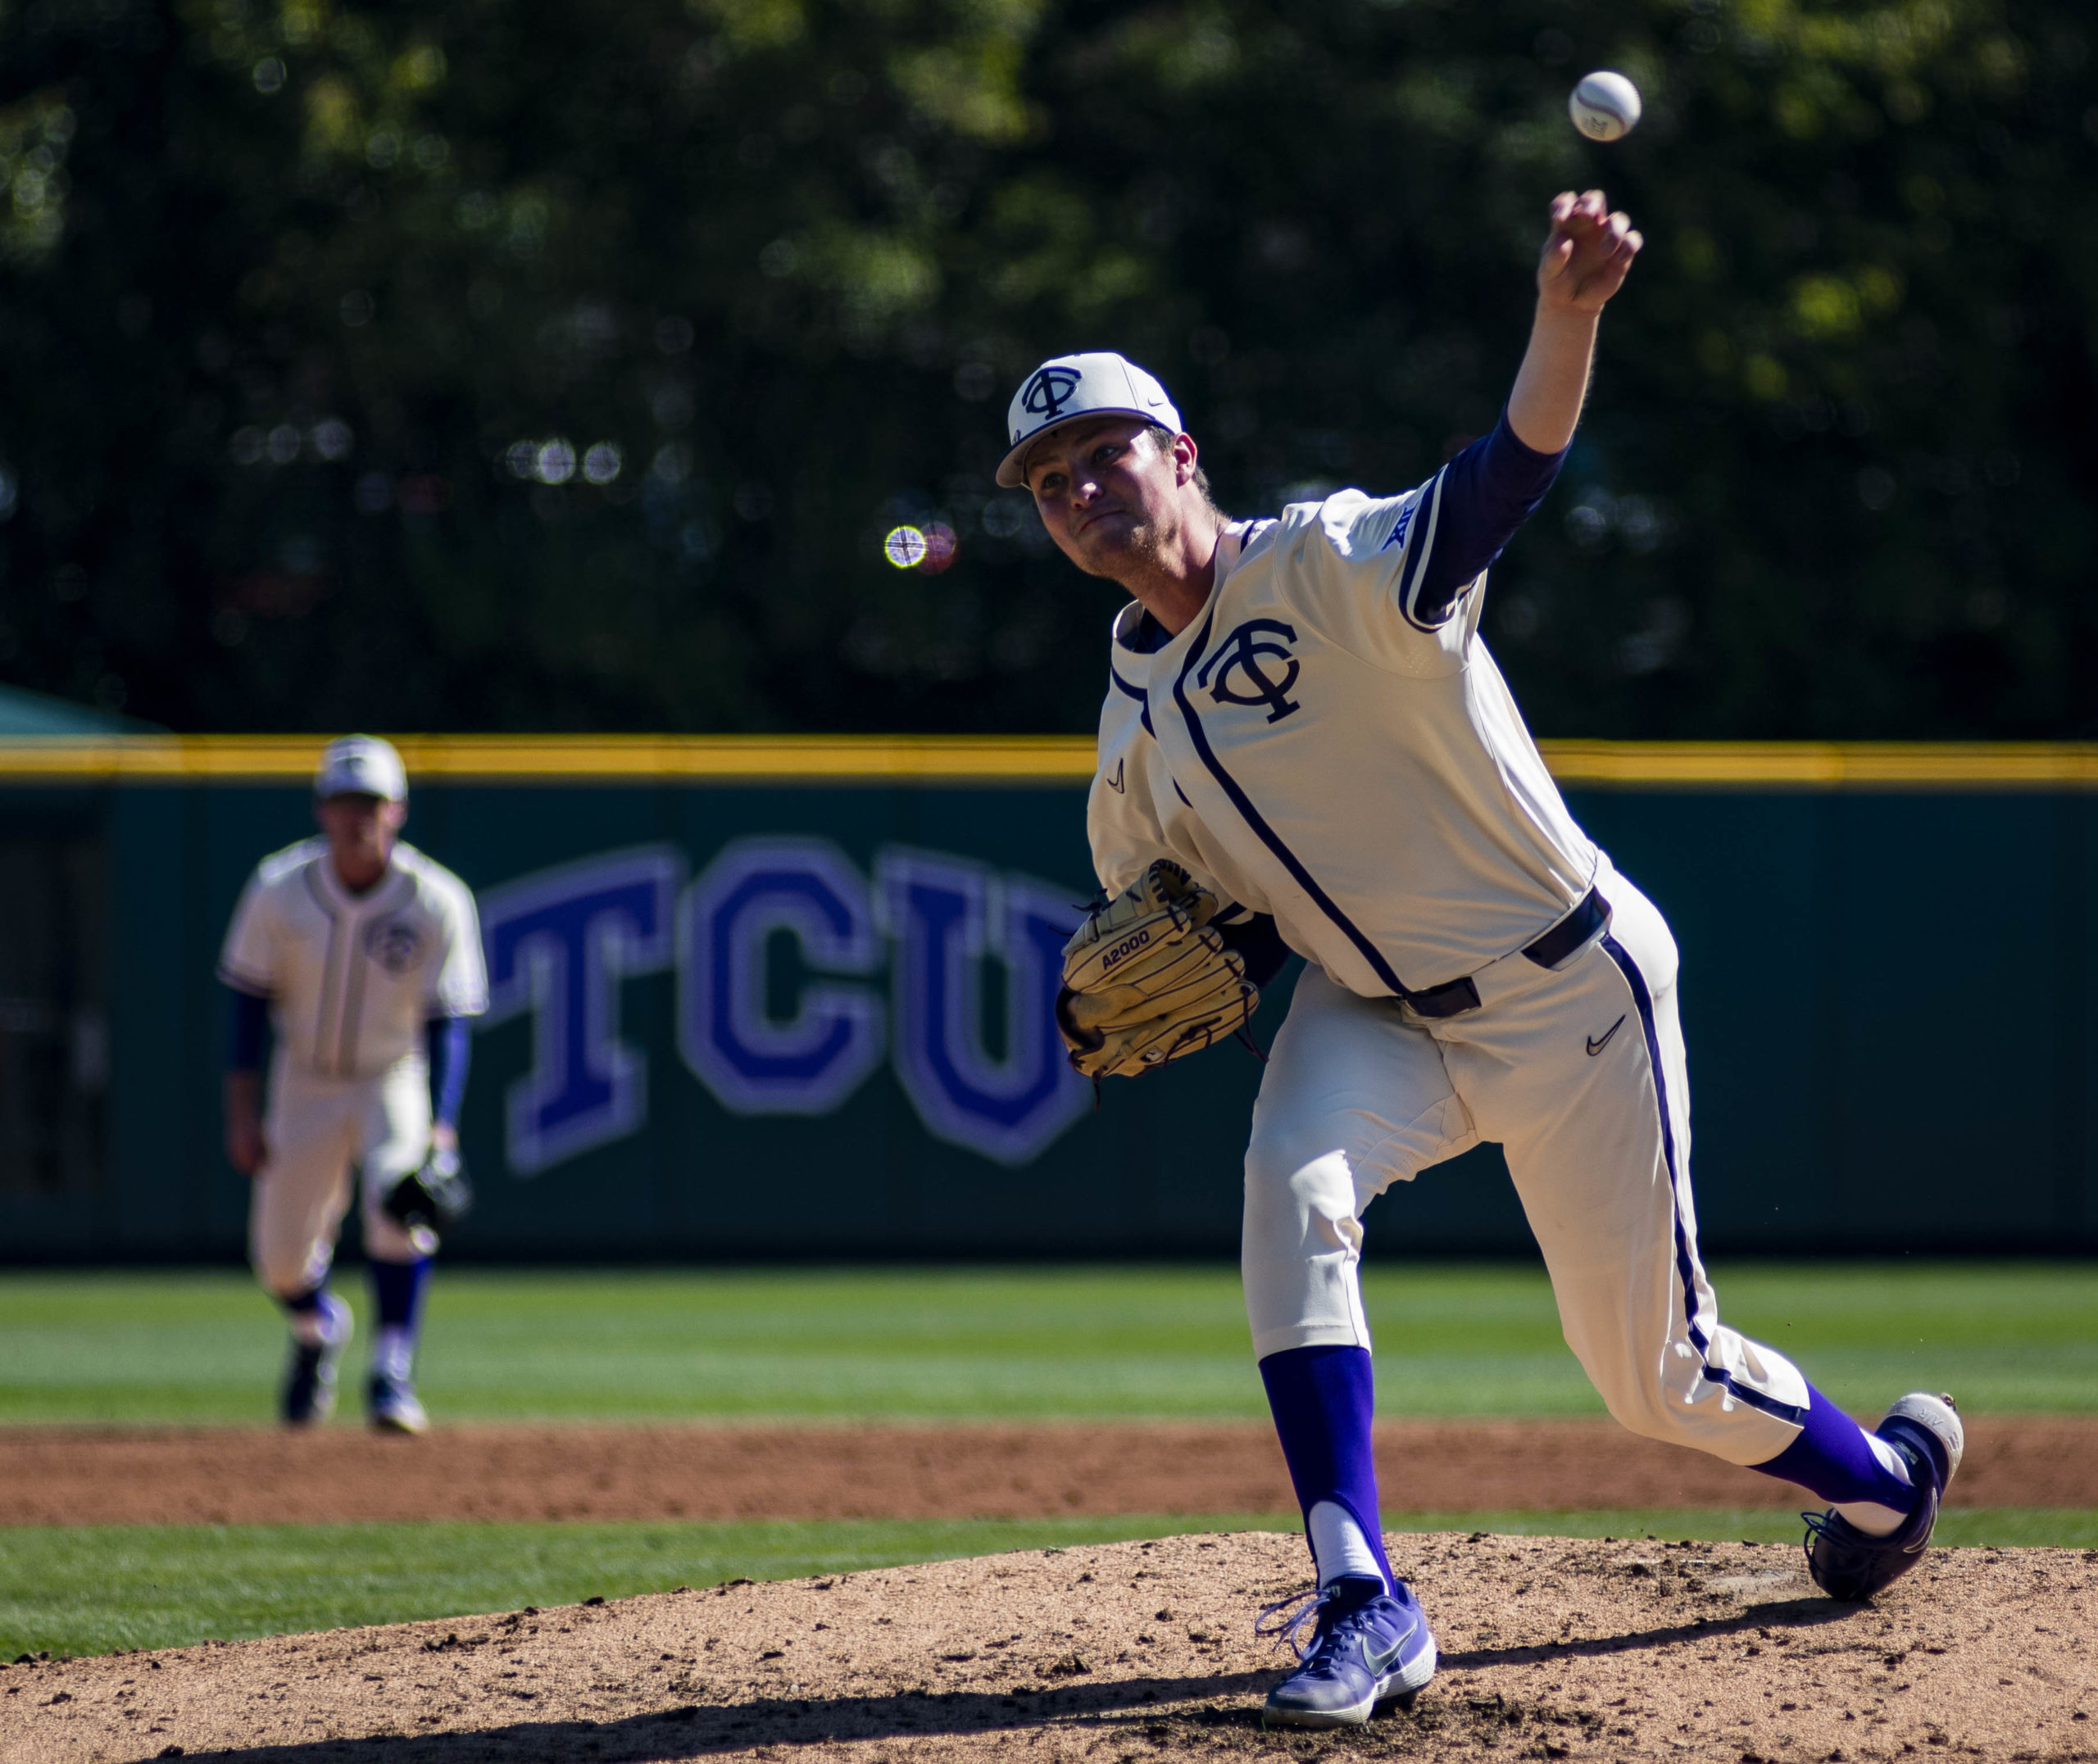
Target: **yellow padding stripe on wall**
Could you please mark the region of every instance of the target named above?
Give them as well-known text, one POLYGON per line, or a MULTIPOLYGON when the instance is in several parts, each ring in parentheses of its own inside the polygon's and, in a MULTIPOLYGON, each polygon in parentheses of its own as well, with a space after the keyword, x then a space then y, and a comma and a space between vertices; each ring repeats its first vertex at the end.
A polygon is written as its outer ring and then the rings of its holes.
POLYGON ((1986 743, 1638 742, 1544 741, 1539 744, 1554 777, 1564 785, 1635 788, 1739 787, 1825 790, 1847 788, 2020 789, 2098 789, 2098 744, 1986 743))
MULTIPOLYGON (((461 736, 393 736, 413 778, 428 782, 490 783, 691 782, 730 784, 1083 784, 1093 773, 1093 741, 1084 737, 461 736)), ((1540 744, 1555 778, 1567 786, 1627 789, 2098 789, 2098 744, 1544 741, 1540 744)), ((0 738, 0 784, 294 782, 311 777, 324 738, 304 735, 0 738)))
MULTIPOLYGON (((414 781, 490 783, 584 781, 768 783, 1083 782, 1092 773, 1093 742, 1083 737, 534 736, 392 736, 414 781)), ((325 737, 129 737, 96 741, 52 737, 0 740, 0 781, 106 779, 128 782, 293 782, 311 777, 325 737)))

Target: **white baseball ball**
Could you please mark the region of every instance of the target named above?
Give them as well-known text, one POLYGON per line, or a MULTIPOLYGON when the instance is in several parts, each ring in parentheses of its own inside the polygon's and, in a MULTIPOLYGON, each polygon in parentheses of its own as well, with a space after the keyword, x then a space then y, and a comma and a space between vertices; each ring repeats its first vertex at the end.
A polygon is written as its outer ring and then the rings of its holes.
POLYGON ((1597 70, 1583 78, 1569 97, 1569 115, 1576 129, 1588 139, 1602 143, 1614 142, 1629 134, 1640 120, 1642 107, 1639 91, 1629 79, 1615 71, 1597 70))

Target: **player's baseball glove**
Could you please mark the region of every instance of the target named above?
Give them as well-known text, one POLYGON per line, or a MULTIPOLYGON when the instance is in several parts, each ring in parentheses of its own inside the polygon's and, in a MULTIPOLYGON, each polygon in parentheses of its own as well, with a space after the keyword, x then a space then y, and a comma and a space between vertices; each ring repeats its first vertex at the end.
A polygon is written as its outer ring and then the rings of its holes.
POLYGON ((1136 1076, 1230 1036, 1247 1023, 1258 1003, 1258 990, 1247 978, 1244 962, 1208 924, 1219 903, 1177 864, 1160 859, 1119 897, 1094 909, 1064 949, 1063 987, 1055 1012, 1074 1069, 1088 1077, 1136 1076))
POLYGON ((431 1147, 420 1168, 403 1176, 384 1195, 382 1208, 407 1230, 425 1227, 442 1232, 456 1225, 471 1208, 474 1192, 458 1152, 431 1147))

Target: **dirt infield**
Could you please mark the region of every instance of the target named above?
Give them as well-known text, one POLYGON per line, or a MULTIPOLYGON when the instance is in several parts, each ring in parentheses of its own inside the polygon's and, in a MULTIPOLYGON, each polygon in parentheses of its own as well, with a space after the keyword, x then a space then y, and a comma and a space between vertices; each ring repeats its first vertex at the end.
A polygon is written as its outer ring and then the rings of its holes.
POLYGON ((1291 1590, 1305 1566, 1298 1539, 1247 1534, 1038 1552, 821 1579, 647 1595, 615 1603, 0 1669, 0 1756, 10 1764, 107 1764, 175 1755, 263 1764, 552 1764, 698 1758, 1099 1760, 1395 1757, 1859 1761, 1962 1754, 2016 1761, 2098 1757, 2098 1664, 2089 1635, 2098 1610, 2098 1551, 1939 1552, 1873 1607, 1837 1606, 1810 1589, 1794 1549, 1429 1535, 1389 1540, 1439 1630, 1444 1670, 1413 1708, 1348 1734, 1265 1734, 1256 1712, 1278 1657, 1250 1632, 1257 1607, 1291 1590))
MULTIPOLYGON (((276 1430, 23 1428, 0 1431, 0 1525, 412 1520, 882 1518, 1283 1512, 1295 1504, 1271 1428, 1253 1423, 911 1426, 448 1426, 414 1440, 338 1426, 298 1435, 276 1430)), ((1387 1424, 1378 1431, 1380 1471, 1389 1510, 1423 1512, 1802 1505, 1809 1498, 1786 1485, 1697 1453, 1637 1440, 1611 1423, 1563 1420, 1387 1424)), ((1954 1503, 1988 1506, 2098 1507, 2098 1417, 1998 1418, 1975 1417, 1954 1503)))

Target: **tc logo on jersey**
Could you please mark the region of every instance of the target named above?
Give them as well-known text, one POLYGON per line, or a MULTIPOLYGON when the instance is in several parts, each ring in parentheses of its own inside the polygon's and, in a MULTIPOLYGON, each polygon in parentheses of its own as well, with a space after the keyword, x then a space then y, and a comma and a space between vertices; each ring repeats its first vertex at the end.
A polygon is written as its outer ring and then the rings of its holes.
POLYGON ((1024 389, 1021 401, 1023 409, 1047 420, 1055 419, 1076 392, 1083 376, 1079 370, 1067 367, 1049 366, 1039 370, 1024 389))
POLYGON ((1275 723, 1302 707, 1287 696, 1300 675, 1301 665, 1287 645, 1296 642, 1296 633, 1289 624, 1272 619, 1254 619, 1230 632, 1196 675, 1197 685, 1210 688, 1215 703, 1266 707, 1268 723, 1275 723), (1263 665, 1264 662, 1283 664, 1278 673, 1263 665))
POLYGON ((421 935, 414 925, 404 920, 396 919, 378 923, 368 929, 366 937, 367 954, 388 973, 397 976, 406 972, 415 962, 421 944, 421 935))

